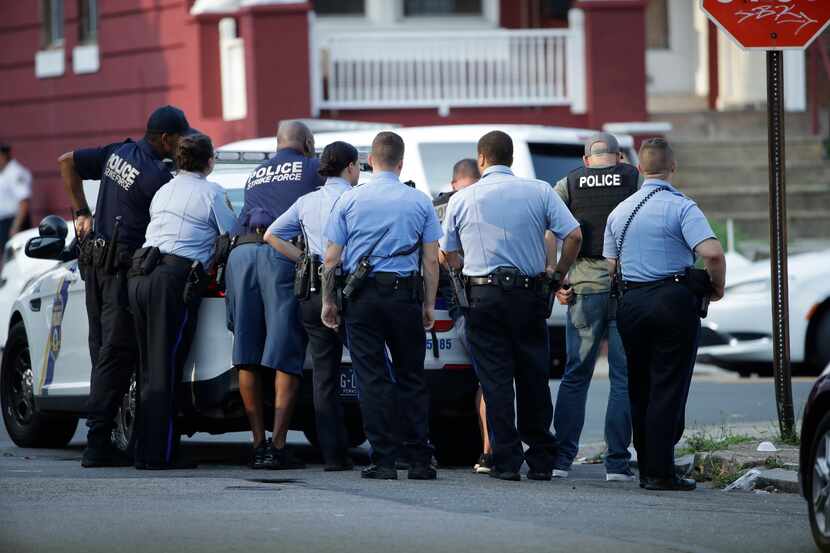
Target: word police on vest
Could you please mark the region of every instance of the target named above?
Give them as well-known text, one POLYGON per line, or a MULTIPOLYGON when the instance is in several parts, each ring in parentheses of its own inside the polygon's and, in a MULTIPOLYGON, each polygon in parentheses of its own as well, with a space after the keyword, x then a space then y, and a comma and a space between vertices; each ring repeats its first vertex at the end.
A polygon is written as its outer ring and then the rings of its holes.
POLYGON ((617 187, 622 185, 622 176, 619 174, 597 174, 593 175, 585 175, 579 178, 579 188, 608 187, 613 186, 617 187))
POLYGON ((302 161, 294 161, 272 166, 262 167, 254 174, 252 180, 248 181, 247 188, 250 189, 259 185, 272 182, 295 181, 301 181, 303 165, 302 161))
POLYGON ((104 175, 114 181, 125 190, 129 190, 134 183, 136 178, 141 172, 116 154, 112 154, 107 161, 107 166, 104 175))

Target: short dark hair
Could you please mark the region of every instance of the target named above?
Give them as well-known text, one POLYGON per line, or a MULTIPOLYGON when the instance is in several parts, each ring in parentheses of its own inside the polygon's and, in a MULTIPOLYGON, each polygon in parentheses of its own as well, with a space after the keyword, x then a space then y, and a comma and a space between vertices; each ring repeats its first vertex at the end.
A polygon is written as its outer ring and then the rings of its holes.
POLYGON ((12 149, 10 144, 0 141, 0 152, 8 157, 11 157, 11 149, 12 149))
POLYGON ((192 135, 182 136, 179 141, 175 156, 177 165, 180 170, 195 172, 203 172, 209 165, 210 160, 214 155, 213 145, 210 138, 206 135, 198 133, 192 135))
POLYGON ((674 159, 674 155, 673 150, 666 139, 659 137, 645 139, 640 146, 639 155, 639 163, 643 173, 646 175, 667 175, 671 172, 674 159))
POLYGON ((453 167, 453 171, 452 180, 454 181, 460 178, 467 176, 475 178, 479 178, 481 177, 476 160, 469 158, 458 160, 453 167))
POLYGON ((504 165, 508 166, 512 165, 513 159, 513 142, 509 135, 501 131, 490 131, 479 139, 477 147, 477 151, 479 155, 483 155, 486 161, 492 165, 504 165))
POLYGON ((337 141, 328 145, 324 148, 320 158, 320 167, 318 172, 321 176, 328 177, 332 177, 339 176, 349 165, 358 161, 358 150, 352 145, 342 141, 337 141))
POLYGON ((385 167, 395 166, 403 160, 405 149, 403 139, 396 133, 389 131, 385 131, 377 134, 372 143, 372 148, 371 152, 373 159, 376 163, 385 167))

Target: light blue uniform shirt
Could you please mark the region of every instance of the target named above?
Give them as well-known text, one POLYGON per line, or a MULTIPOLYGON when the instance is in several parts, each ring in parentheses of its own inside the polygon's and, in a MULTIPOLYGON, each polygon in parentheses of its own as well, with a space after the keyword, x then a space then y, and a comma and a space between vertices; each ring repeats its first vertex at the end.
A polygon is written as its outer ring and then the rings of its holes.
POLYGON ((288 241, 304 232, 307 240, 307 250, 312 254, 322 257, 326 246, 323 241, 323 233, 330 214, 337 199, 345 192, 351 189, 350 183, 344 179, 337 177, 329 177, 324 186, 313 192, 302 196, 268 228, 268 233, 288 241))
POLYGON ((545 230, 551 230, 561 241, 580 225, 550 185, 540 180, 516 177, 508 166, 491 166, 486 169, 478 182, 457 192, 450 198, 444 220, 444 235, 440 247, 446 252, 464 251, 464 274, 468 276, 487 276, 500 267, 516 267, 526 276, 535 276, 544 272, 546 267, 545 230))
POLYGON ((667 182, 657 179, 647 179, 640 190, 622 202, 612 211, 607 220, 603 250, 604 258, 618 259, 618 242, 624 226, 637 205, 658 186, 666 186, 669 190, 656 193, 640 210, 631 223, 625 237, 621 262, 623 280, 635 282, 650 282, 664 279, 683 272, 695 263, 694 248, 700 243, 715 236, 706 218, 694 201, 686 197, 667 182))
POLYGON ((378 242, 369 261, 374 265, 373 272, 391 272, 400 275, 407 275, 420 270, 418 249, 410 255, 391 257, 391 254, 407 250, 420 241, 425 244, 437 241, 443 235, 432 201, 423 193, 402 183, 393 172, 376 172, 369 181, 344 193, 336 203, 328 221, 324 235, 326 241, 345 247, 343 255, 343 269, 348 273, 354 270, 360 258, 368 254, 373 245, 378 242))
POLYGON ((219 234, 229 231, 234 226, 236 218, 230 208, 225 191, 220 185, 207 180, 204 176, 180 170, 178 175, 164 185, 155 193, 150 206, 150 222, 147 228, 144 247, 158 247, 162 253, 176 255, 201 262, 206 269, 211 264, 215 241, 219 234))

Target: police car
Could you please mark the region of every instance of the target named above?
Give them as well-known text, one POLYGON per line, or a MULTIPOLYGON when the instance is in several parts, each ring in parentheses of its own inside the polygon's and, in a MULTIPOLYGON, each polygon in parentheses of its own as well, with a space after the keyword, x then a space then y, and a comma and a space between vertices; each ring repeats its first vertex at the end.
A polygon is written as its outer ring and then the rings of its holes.
MULTIPOLYGON (((571 171, 583 165, 584 142, 597 131, 536 125, 448 125, 441 126, 407 127, 392 129, 404 139, 406 147, 401 180, 414 182, 417 188, 432 198, 451 189, 450 183, 452 167, 460 158, 477 158, 477 140, 495 127, 510 135, 514 144, 514 162, 512 168, 517 176, 541 179, 553 185, 571 171)), ((564 370, 565 352, 564 328, 566 309, 557 302, 548 323, 550 333, 551 377, 560 378, 564 370)), ((378 131, 387 129, 379 126, 365 129, 328 132, 315 132, 315 142, 318 148, 339 140, 348 142, 362 151, 368 151, 378 131)), ((234 142, 224 148, 245 151, 273 151, 276 147, 275 136, 234 142)), ((629 135, 614 133, 628 162, 636 164, 637 158, 633 138, 629 135)), ((313 131, 315 121, 310 121, 313 131)))
MULTIPOLYGON (((80 278, 70 235, 32 239, 25 247, 28 257, 48 260, 49 267, 26 283, 10 310, 6 345, 0 365, 0 398, 4 422, 13 442, 26 447, 63 447, 71 438, 84 411, 89 390, 90 368, 84 282, 80 278)), ((182 432, 189 434, 197 432, 220 433, 247 429, 247 422, 238 390, 237 374, 231 370, 232 335, 227 328, 224 296, 213 287, 202 302, 195 339, 184 370, 179 399, 182 432)), ((482 449, 473 402, 477 382, 468 358, 456 335, 443 298, 438 300, 434 333, 425 333, 427 378, 431 393, 431 434, 439 461, 445 464, 472 464, 482 449)), ((217 153, 217 165, 210 179, 222 184, 237 214, 243 203, 243 187, 250 172, 274 150, 224 150, 217 153)), ((365 441, 358 403, 356 381, 347 352, 344 354, 341 390, 351 445, 356 446, 365 441)), ((292 429, 303 430, 310 442, 316 444, 309 361, 292 429)), ((114 435, 115 442, 126 448, 136 411, 135 387, 123 398, 114 435)), ((61 230, 45 228, 45 234, 54 235, 61 230)), ((273 406, 273 397, 266 402, 273 406)))

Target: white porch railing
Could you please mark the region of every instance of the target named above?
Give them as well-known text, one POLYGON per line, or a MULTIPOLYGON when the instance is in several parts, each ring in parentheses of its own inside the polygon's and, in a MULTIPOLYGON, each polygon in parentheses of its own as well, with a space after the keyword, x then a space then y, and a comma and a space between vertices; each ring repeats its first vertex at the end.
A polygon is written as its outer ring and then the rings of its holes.
POLYGON ((583 63, 582 29, 526 30, 498 30, 488 31, 359 32, 348 35, 330 35, 317 45, 318 59, 313 63, 312 88, 317 109, 437 108, 444 112, 453 107, 581 105, 584 99, 574 98, 574 93, 584 93, 584 87, 568 82, 581 76, 583 63), (576 78, 568 63, 580 66, 576 78))

